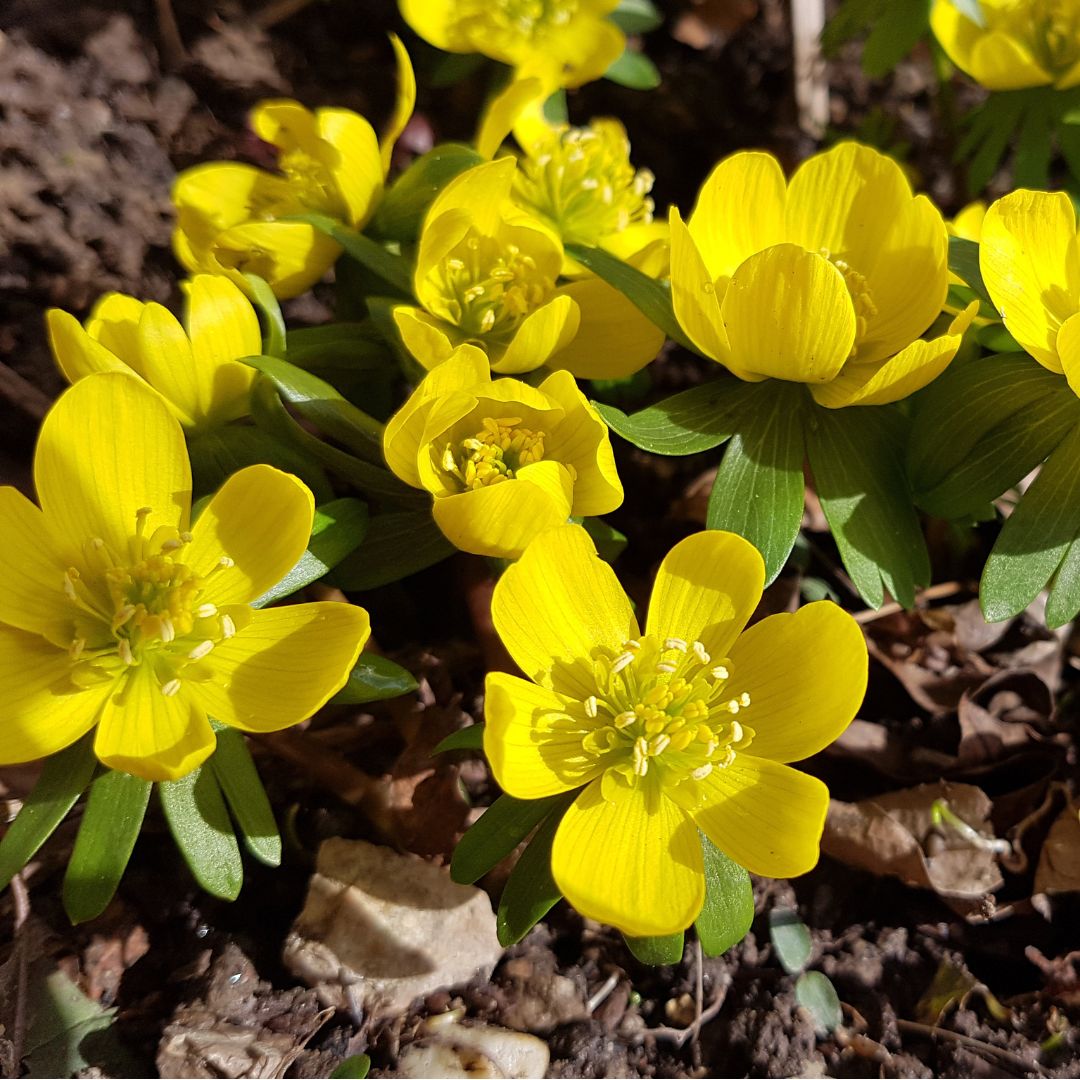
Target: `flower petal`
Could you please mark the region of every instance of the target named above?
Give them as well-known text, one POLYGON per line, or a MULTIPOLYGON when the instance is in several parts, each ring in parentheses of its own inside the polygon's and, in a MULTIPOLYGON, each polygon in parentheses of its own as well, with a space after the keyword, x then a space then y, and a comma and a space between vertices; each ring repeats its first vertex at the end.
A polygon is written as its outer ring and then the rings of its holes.
POLYGON ((330 173, 347 209, 349 225, 359 229, 365 225, 372 215, 383 190, 384 174, 382 155, 375 131, 366 119, 353 111, 341 108, 320 108, 316 114, 319 135, 330 146, 332 153, 323 153, 330 173))
POLYGON ((57 364, 66 379, 71 383, 93 373, 113 371, 124 372, 130 369, 107 348, 91 337, 75 317, 60 309, 52 308, 46 314, 46 323, 50 345, 57 364))
POLYGON ((678 209, 672 206, 669 213, 670 248, 670 284, 674 313, 682 329, 693 343, 704 355, 724 363, 730 352, 720 310, 720 301, 712 278, 694 240, 680 216, 678 209))
POLYGON ((1080 312, 1066 319, 1057 333, 1055 345, 1065 374, 1070 387, 1076 395, 1080 397, 1080 312))
POLYGON ((732 693, 750 693, 751 704, 745 712, 745 721, 755 732, 749 753, 778 762, 798 761, 813 755, 838 738, 856 714, 865 694, 868 664, 867 648, 861 629, 850 615, 831 601, 813 602, 795 612, 770 615, 744 632, 730 649, 732 693))
POLYGON ((175 408, 182 424, 189 427, 206 417, 213 390, 213 371, 196 367, 193 359, 191 343, 179 321, 166 308, 156 303, 147 303, 143 309, 138 328, 138 348, 144 379, 175 408))
POLYGON ((611 925, 628 935, 638 937, 673 934, 688 927, 700 912, 704 899, 704 873, 701 841, 694 823, 676 804, 663 795, 658 784, 631 788, 615 784, 607 786, 613 801, 606 799, 599 780, 589 785, 567 811, 558 828, 552 849, 551 872, 561 892, 580 914, 611 925))
POLYGON ((760 554, 752 544, 737 534, 715 530, 706 530, 687 537, 674 546, 664 558, 657 572, 648 611, 646 634, 663 639, 675 636, 688 642, 699 641, 717 661, 725 657, 760 600, 764 585, 764 564, 760 554))
POLYGON ((518 327, 511 341, 501 355, 490 353, 492 370, 500 373, 515 374, 534 370, 558 354, 565 355, 579 330, 581 311, 573 298, 564 292, 527 315, 518 327))
POLYGON ((370 620, 365 609, 345 603, 318 602, 252 611, 252 621, 233 637, 218 644, 206 659, 214 671, 213 678, 190 685, 204 708, 216 720, 245 731, 262 732, 275 731, 299 723, 320 709, 345 683, 370 635, 370 620))
POLYGON ((476 138, 477 153, 482 157, 489 160, 493 158, 525 109, 543 97, 544 87, 540 79, 535 77, 524 79, 516 77, 492 100, 483 114, 476 138))
MULTIPOLYGON (((516 167, 515 158, 509 156, 475 166, 462 172, 443 188, 430 207, 425 222, 424 232, 428 232, 428 224, 450 211, 463 211, 471 225, 486 235, 495 235, 504 218, 505 204, 509 198, 516 167)), ((422 253, 418 259, 418 268, 425 261, 422 253)), ((421 236, 421 249, 425 246, 421 236)))
POLYGON ((112 292, 103 295, 95 303, 85 324, 87 333, 123 362, 141 375, 143 374, 138 348, 138 327, 145 304, 133 296, 112 292))
POLYGON ((1006 91, 1053 84, 1053 77, 1038 62, 1032 53, 1024 44, 1005 32, 991 31, 980 36, 975 42, 971 52, 969 72, 973 79, 989 90, 1006 91))
POLYGON ((175 780, 189 773, 209 757, 216 745, 216 738, 204 712, 194 697, 185 688, 173 695, 165 695, 149 663, 143 663, 134 668, 118 682, 101 709, 94 747, 97 758, 107 766, 154 782, 175 780))
POLYGON ((206 599, 217 605, 245 604, 259 597, 293 568, 307 547, 314 515, 314 499, 309 489, 297 477, 264 464, 255 464, 232 474, 211 500, 192 527, 192 541, 184 553, 184 561, 200 576, 214 575, 205 583, 206 599), (221 558, 232 560, 232 565, 220 565, 221 558))
POLYGON ((292 221, 258 221, 239 224, 217 234, 214 239, 213 255, 224 271, 247 272, 263 277, 279 299, 289 299, 303 294, 323 277, 341 254, 342 249, 333 239, 307 223, 292 221))
POLYGON ((970 73, 971 53, 975 43, 986 30, 962 12, 952 0, 934 0, 930 14, 930 23, 935 37, 953 63, 963 71, 970 73))
POLYGON ((593 779, 600 771, 596 757, 583 753, 581 730, 569 730, 558 722, 567 716, 563 701, 550 690, 512 675, 497 672, 488 674, 485 683, 485 712, 484 751, 501 789, 516 798, 534 799, 574 789, 593 779))
POLYGON ((530 544, 518 562, 506 570, 495 586, 491 608, 494 625, 507 649, 526 676, 543 685, 583 701, 595 691, 591 656, 599 646, 617 651, 637 636, 638 628, 631 605, 611 567, 599 558, 592 540, 581 526, 569 525, 545 531, 530 544))
POLYGON ((444 330, 444 325, 421 309, 405 305, 393 307, 392 315, 405 348, 424 368, 430 371, 446 361, 453 354, 454 346, 444 330))
POLYGON ((390 33, 390 41, 395 54, 397 71, 396 91, 394 109, 379 139, 382 168, 384 177, 389 173, 392 161, 392 155, 395 144, 407 126, 415 108, 417 89, 415 75, 409 54, 397 34, 390 33))
POLYGON ((137 511, 148 506, 151 511, 145 522, 148 535, 161 524, 186 529, 190 507, 191 473, 181 428, 159 395, 131 374, 104 373, 80 380, 60 397, 43 422, 35 454, 34 471, 39 500, 49 526, 69 565, 82 565, 82 546, 93 538, 102 538, 115 553, 127 553, 129 538, 135 534, 137 511))

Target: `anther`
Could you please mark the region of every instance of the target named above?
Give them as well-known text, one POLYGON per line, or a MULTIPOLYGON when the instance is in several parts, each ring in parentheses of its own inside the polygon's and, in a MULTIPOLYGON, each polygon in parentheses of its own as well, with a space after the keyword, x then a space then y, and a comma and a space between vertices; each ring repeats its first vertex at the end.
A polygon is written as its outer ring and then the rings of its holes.
POLYGON ((211 618, 217 614, 217 607, 212 603, 205 603, 196 609, 196 616, 200 618, 211 618))
POLYGON ((750 694, 747 692, 743 692, 739 698, 740 707, 746 708, 750 706, 751 702, 750 694))
POLYGON ((659 756, 670 745, 671 739, 669 735, 661 733, 655 736, 649 741, 649 751, 651 756, 659 756))
POLYGON ((213 641, 209 640, 204 640, 196 646, 187 654, 189 660, 196 661, 201 659, 210 653, 214 647, 213 641))
POLYGON ((181 688, 181 682, 178 678, 174 678, 161 685, 161 694, 167 697, 175 696, 181 688))
POLYGON ((591 718, 596 718, 598 714, 598 702, 596 696, 590 696, 584 703, 584 707, 586 715, 591 718))
POLYGON ((73 661, 79 659, 83 652, 86 644, 85 638, 74 638, 71 643, 68 650, 69 656, 73 661))
POLYGON ((223 638, 228 639, 234 636, 236 632, 234 620, 228 614, 221 614, 221 627, 223 638))
POLYGON ((235 560, 227 556, 221 556, 218 561, 218 566, 225 568, 233 568, 235 565, 235 560))
POLYGON ((656 665, 656 673, 666 673, 671 674, 676 671, 676 665, 669 662, 661 662, 656 665))
POLYGON ((726 681, 730 676, 728 668, 722 665, 718 665, 712 669, 711 674, 716 680, 726 681))
POLYGON ((130 666, 135 663, 129 639, 124 638, 119 641, 117 650, 120 657, 124 664, 130 666))
POLYGON ((160 635, 163 642, 168 644, 175 640, 176 634, 174 625, 169 617, 162 617, 160 621, 160 635))
POLYGON ((732 742, 735 743, 741 742, 744 736, 744 732, 741 723, 737 720, 733 720, 731 723, 731 728, 732 742))
POLYGON ((638 719, 637 715, 632 709, 618 714, 613 721, 616 727, 621 730, 627 727, 638 719))
POLYGON ((703 664, 708 664, 711 658, 701 641, 694 641, 692 647, 695 657, 703 664))
POLYGON ((713 764, 711 762, 707 762, 692 771, 691 776, 696 780, 703 780, 710 774, 713 768, 713 764))
POLYGON ((688 647, 687 642, 680 638, 670 637, 665 640, 664 645, 665 649, 670 650, 676 650, 685 653, 688 647))
POLYGON ((632 651, 628 651, 621 654, 612 664, 612 673, 617 674, 621 672, 635 660, 635 655, 632 651))

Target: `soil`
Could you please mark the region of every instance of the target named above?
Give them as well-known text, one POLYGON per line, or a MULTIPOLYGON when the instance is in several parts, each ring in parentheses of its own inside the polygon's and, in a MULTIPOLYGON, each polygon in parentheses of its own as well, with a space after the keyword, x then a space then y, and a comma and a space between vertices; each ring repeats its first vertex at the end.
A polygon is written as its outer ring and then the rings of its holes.
MULTIPOLYGON (((232 905, 209 899, 185 876, 160 820, 152 813, 116 900, 98 921, 72 929, 61 909, 58 882, 75 833, 69 821, 46 846, 28 877, 30 916, 21 928, 95 1001, 117 1009, 115 1030, 141 1075, 153 1074, 164 1034, 243 1016, 278 1056, 262 1075, 325 1076, 347 1055, 365 1051, 385 1071, 425 1018, 462 1005, 472 1017, 537 1034, 550 1043, 552 1076, 1070 1076, 1080 1068, 1079 894, 1034 889, 1043 845, 1076 780, 1077 641, 1070 628, 1051 636, 1030 615, 990 629, 973 613, 974 577, 992 538, 991 524, 965 549, 936 523, 928 523, 938 585, 916 613, 865 613, 847 585, 811 494, 806 523, 807 553, 766 594, 764 610, 784 610, 822 582, 864 621, 875 661, 861 725, 806 767, 827 780, 836 800, 854 802, 943 778, 977 785, 991 798, 994 832, 1017 840, 995 900, 964 910, 950 897, 826 855, 811 874, 792 882, 754 882, 758 914, 748 938, 723 957, 700 962, 691 943, 681 964, 652 969, 634 961, 618 936, 560 906, 499 964, 491 981, 440 991, 391 1024, 340 1014, 327 1019, 281 964, 281 943, 302 902, 318 840, 335 835, 380 839, 355 792, 361 779, 391 776, 396 841, 407 850, 444 861, 471 810, 496 794, 483 765, 469 754, 429 760, 437 739, 482 714, 482 673, 498 652, 489 627, 475 617, 490 587, 483 564, 461 555, 399 584, 354 597, 370 609, 382 651, 422 677, 421 694, 376 707, 328 710, 300 737, 260 739, 253 749, 287 836, 286 864, 274 873, 250 862, 241 898, 232 905), (819 1035, 770 945, 768 911, 793 906, 813 933, 812 966, 830 976, 844 1005, 844 1025, 834 1036, 819 1035), (934 1004, 926 994, 942 971, 966 988, 934 1004), (707 1020, 693 1040, 678 1035, 695 1018, 698 973, 707 1020)), ((0 22, 0 478, 29 492, 33 438, 45 409, 62 387, 44 337, 42 311, 56 304, 83 316, 99 294, 114 289, 165 302, 176 297, 179 273, 169 250, 171 178, 183 167, 215 157, 265 161, 265 149, 243 128, 246 111, 261 97, 283 95, 385 117, 394 92, 386 32, 401 29, 393 0, 320 0, 277 22, 265 17, 279 5, 237 0, 6 1, 0 22)), ((571 95, 572 118, 616 114, 628 127, 636 161, 654 170, 656 203, 688 207, 707 168, 734 149, 764 146, 792 165, 814 148, 794 114, 787 5, 778 0, 674 0, 645 44, 664 80, 648 95, 600 82, 571 95)), ((964 199, 941 128, 930 57, 919 51, 888 79, 873 84, 859 71, 855 48, 830 65, 834 135, 881 131, 947 212, 964 199)), ((629 498, 612 520, 631 540, 619 570, 638 600, 669 544, 700 526, 714 455, 656 459, 620 444, 616 451, 629 498)), ((438 140, 469 137, 485 88, 480 78, 433 91, 427 78, 439 57, 410 39, 420 71, 420 107, 397 152, 400 165, 438 140)), ((693 360, 671 354, 654 366, 650 394, 666 393, 701 377, 693 360)), ((0 770, 0 796, 14 803, 33 783, 34 767, 0 770)), ((0 965, 12 952, 13 898, 0 895, 0 965)), ((293 324, 326 317, 317 296, 289 306, 293 324)), ((0 985, 0 1018, 12 987, 0 985)), ((499 872, 483 882, 497 897, 499 872)))

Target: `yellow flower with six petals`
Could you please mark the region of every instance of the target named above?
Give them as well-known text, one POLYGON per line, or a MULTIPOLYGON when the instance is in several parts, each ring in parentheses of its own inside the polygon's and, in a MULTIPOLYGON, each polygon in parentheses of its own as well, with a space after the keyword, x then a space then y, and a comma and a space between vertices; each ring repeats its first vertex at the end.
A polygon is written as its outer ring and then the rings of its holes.
POLYGON ((18 763, 49 755, 71 744, 96 726, 94 751, 104 765, 153 781, 177 779, 194 769, 214 751, 215 737, 209 718, 251 733, 277 730, 307 719, 344 684, 371 630, 366 611, 348 604, 318 603, 254 610, 249 605, 293 568, 308 544, 314 508, 311 492, 296 478, 265 465, 254 465, 231 476, 191 525, 191 475, 181 427, 158 396, 129 374, 104 373, 83 378, 60 398, 43 421, 33 466, 40 508, 11 487, 0 488, 0 537, 5 585, 0 596, 0 764, 18 763))
POLYGON ((479 348, 465 344, 424 378, 411 397, 386 426, 384 449, 389 466, 403 481, 432 493, 434 519, 445 535, 460 549, 478 554, 515 558, 544 530, 565 524, 569 517, 605 514, 620 506, 623 496, 606 425, 578 389, 572 376, 566 371, 554 372, 536 388, 509 377, 492 381, 486 357, 479 348))
POLYGON ((688 224, 671 208, 671 288, 675 315, 696 347, 744 380, 780 379, 808 384, 816 402, 827 407, 884 404, 898 400, 926 385, 949 365, 978 306, 974 303, 954 320, 947 333, 928 341, 920 338, 942 310, 948 287, 948 237, 943 217, 924 195, 914 196, 898 164, 868 147, 846 142, 801 164, 788 185, 776 160, 769 154, 742 151, 719 163, 704 184, 688 224))
POLYGON ((783 878, 803 873, 815 865, 829 797, 824 783, 785 764, 815 754, 839 735, 852 719, 864 696, 868 660, 862 633, 852 618, 831 602, 812 603, 793 614, 773 615, 743 631, 761 596, 765 570, 757 549, 737 535, 716 531, 697 533, 673 547, 658 570, 643 632, 612 569, 600 560, 583 528, 568 526, 541 534, 496 584, 492 605, 494 625, 514 660, 531 681, 498 672, 487 675, 484 748, 498 783, 514 798, 533 799, 581 789, 559 824, 551 855, 553 877, 576 910, 637 937, 670 934, 686 928, 701 911, 704 895, 701 831, 732 860, 754 873, 783 878))

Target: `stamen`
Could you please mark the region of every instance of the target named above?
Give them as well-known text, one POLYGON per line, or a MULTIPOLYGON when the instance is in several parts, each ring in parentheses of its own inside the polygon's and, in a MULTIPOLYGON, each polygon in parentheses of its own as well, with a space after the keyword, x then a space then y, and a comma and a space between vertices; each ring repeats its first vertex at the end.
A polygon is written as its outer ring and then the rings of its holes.
POLYGON ((176 637, 175 627, 171 619, 163 616, 160 620, 160 634, 162 641, 166 644, 170 644, 176 637))
POLYGON ((741 742, 744 736, 744 732, 741 723, 737 720, 733 720, 731 723, 731 728, 732 742, 736 743, 741 742))
POLYGON ((692 771, 691 776, 696 780, 703 780, 710 774, 713 768, 713 764, 711 762, 707 762, 692 771))
POLYGON ((614 725, 621 730, 627 727, 638 719, 636 712, 630 710, 620 713, 614 717, 614 725))
POLYGON ((129 639, 124 638, 119 641, 117 649, 119 655, 124 664, 131 667, 135 662, 129 639))
POLYGON ((223 556, 219 558, 217 565, 222 568, 233 568, 235 565, 235 560, 227 556, 223 556))
POLYGON ((178 678, 174 678, 161 685, 161 694, 167 697, 175 696, 181 688, 181 682, 178 678))
POLYGON ((187 654, 189 660, 196 661, 201 659, 210 653, 214 647, 214 642, 210 640, 205 640, 196 646, 187 654))
POLYGON ((221 626, 222 634, 224 639, 229 639, 237 634, 234 620, 228 614, 221 614, 221 626))
POLYGON ((676 665, 669 662, 661 662, 656 665, 656 671, 659 673, 674 673, 676 670, 676 665))
POLYGON ((217 614, 217 607, 212 603, 205 603, 196 609, 196 616, 200 618, 211 618, 217 614))
POLYGON ((730 675, 728 668, 722 665, 718 665, 712 669, 711 673, 714 678, 721 681, 725 681, 729 679, 730 675))
POLYGON ((587 716, 594 719, 598 716, 598 701, 596 696, 590 696, 584 703, 584 708, 587 716))
POLYGON ((710 655, 705 648, 702 642, 695 640, 693 643, 692 648, 695 656, 703 665, 707 665, 711 659, 710 655))
POLYGON ((686 641, 680 638, 671 637, 666 639, 664 643, 665 650, 676 650, 684 653, 687 651, 688 645, 686 641))
POLYGON ((612 664, 612 674, 618 674, 621 672, 633 662, 635 658, 635 654, 630 650, 621 654, 612 664))

